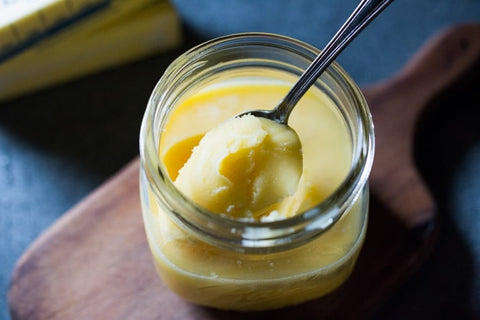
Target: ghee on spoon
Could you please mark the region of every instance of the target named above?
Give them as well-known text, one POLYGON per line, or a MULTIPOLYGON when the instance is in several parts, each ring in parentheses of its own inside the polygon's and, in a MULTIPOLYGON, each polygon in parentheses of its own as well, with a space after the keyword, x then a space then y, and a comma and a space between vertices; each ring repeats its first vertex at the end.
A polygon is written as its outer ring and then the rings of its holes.
POLYGON ((250 110, 230 119, 205 134, 198 145, 194 148, 190 157, 181 169, 174 183, 178 189, 201 206, 216 213, 242 219, 260 219, 278 211, 270 209, 285 198, 294 195, 303 171, 303 159, 300 139, 295 131, 287 125, 289 115, 299 100, 338 55, 363 28, 393 0, 363 0, 342 27, 306 70, 280 103, 273 110, 250 110))

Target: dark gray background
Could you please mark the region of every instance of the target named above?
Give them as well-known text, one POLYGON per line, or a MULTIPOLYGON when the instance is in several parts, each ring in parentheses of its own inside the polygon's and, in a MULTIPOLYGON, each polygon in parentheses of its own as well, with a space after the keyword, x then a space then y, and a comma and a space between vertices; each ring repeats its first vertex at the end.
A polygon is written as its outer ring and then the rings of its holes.
MULTIPOLYGON (((0 104, 0 319, 9 319, 6 297, 9 280, 16 261, 33 240, 67 210, 138 154, 138 133, 140 122, 149 94, 168 63, 181 52, 200 41, 225 34, 248 31, 267 31, 293 36, 321 48, 353 9, 357 0, 288 0, 238 1, 174 0, 185 26, 186 42, 182 48, 112 70, 77 80, 0 104)), ((377 319, 464 319, 480 317, 480 132, 479 84, 466 80, 454 86, 445 94, 436 98, 451 102, 451 107, 436 109, 434 100, 418 132, 416 154, 417 161, 439 204, 446 221, 438 244, 429 261, 377 314, 377 319), (471 87, 471 93, 463 104, 453 97, 459 88, 471 87)), ((389 77, 404 64, 426 39, 443 28, 462 22, 480 21, 480 0, 397 0, 344 51, 338 61, 362 87, 389 77)))

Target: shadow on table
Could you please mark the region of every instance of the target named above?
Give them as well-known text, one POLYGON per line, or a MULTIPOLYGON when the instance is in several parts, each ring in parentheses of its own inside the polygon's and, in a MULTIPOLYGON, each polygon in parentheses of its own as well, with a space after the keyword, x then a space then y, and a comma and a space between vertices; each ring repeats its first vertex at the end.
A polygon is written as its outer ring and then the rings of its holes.
MULTIPOLYGON (((417 163, 438 204, 441 229, 437 244, 430 258, 417 274, 378 312, 377 319, 404 319, 408 318, 435 319, 471 319, 480 317, 480 290, 474 288, 474 284, 480 285, 480 274, 475 269, 475 259, 480 262, 480 258, 473 255, 472 247, 480 245, 480 235, 477 230, 460 231, 459 224, 473 224, 473 221, 460 221, 464 218, 453 203, 453 192, 467 192, 468 185, 458 185, 454 187, 455 178, 459 173, 460 164, 474 147, 480 145, 480 110, 478 103, 480 99, 480 59, 475 66, 450 87, 431 101, 418 126, 415 151, 417 163)), ((480 179, 480 171, 476 170, 476 176, 469 177, 472 181, 480 179)), ((475 194, 480 195, 480 190, 476 190, 475 194)), ((480 208, 473 209, 480 213, 480 208)))
POLYGON ((83 78, 6 102, 0 103, 0 126, 25 143, 27 147, 37 149, 44 153, 50 153, 73 165, 77 164, 88 173, 96 174, 106 177, 114 172, 138 153, 138 136, 141 119, 151 91, 168 63, 175 57, 177 53, 168 53, 160 56, 135 63, 113 70, 83 78))
POLYGON ((11 100, 0 102, 0 129, 12 134, 14 139, 18 139, 29 148, 37 149, 44 153, 49 153, 75 167, 80 167, 87 174, 93 174, 105 179, 138 154, 138 141, 141 120, 151 92, 168 65, 181 53, 201 41, 201 36, 185 28, 185 41, 183 46, 161 54, 96 74, 84 77, 11 100))

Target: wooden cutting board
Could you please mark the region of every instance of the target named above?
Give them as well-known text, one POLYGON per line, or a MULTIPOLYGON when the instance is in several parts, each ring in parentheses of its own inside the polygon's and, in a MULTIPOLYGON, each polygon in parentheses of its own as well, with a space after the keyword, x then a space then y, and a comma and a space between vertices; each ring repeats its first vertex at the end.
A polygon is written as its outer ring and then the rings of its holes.
POLYGON ((413 164, 412 144, 416 120, 429 100, 480 59, 480 25, 463 25, 442 32, 429 41, 407 64, 402 70, 389 80, 363 90, 373 112, 377 141, 376 157, 371 179, 371 207, 366 241, 353 274, 341 288, 326 297, 297 306, 267 312, 245 313, 221 311, 190 304, 169 291, 156 275, 144 233, 138 193, 138 177, 139 163, 137 158, 67 213, 37 239, 19 260, 12 276, 8 297, 9 305, 13 319, 234 319, 275 317, 275 319, 332 318, 340 319, 367 318, 403 283, 410 277, 425 260, 435 242, 438 226, 434 201, 413 164))

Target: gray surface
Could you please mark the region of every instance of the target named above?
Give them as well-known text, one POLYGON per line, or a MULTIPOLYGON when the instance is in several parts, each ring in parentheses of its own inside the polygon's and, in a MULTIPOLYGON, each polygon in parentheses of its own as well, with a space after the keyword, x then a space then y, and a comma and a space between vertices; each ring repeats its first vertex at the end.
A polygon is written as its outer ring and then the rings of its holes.
MULTIPOLYGON (((66 84, 12 101, 0 104, 0 288, 0 319, 9 319, 5 297, 11 272, 17 259, 33 240, 67 210, 138 153, 137 140, 140 120, 149 94, 165 67, 179 52, 171 52, 153 58, 66 84)), ((427 115, 418 136, 417 159, 438 200, 448 226, 443 228, 439 244, 426 266, 376 314, 378 319, 426 318, 459 319, 480 317, 480 239, 478 234, 480 217, 480 139, 478 101, 479 85, 464 83, 460 86, 471 85, 475 92, 465 104, 452 101, 452 109, 431 110, 427 115)), ((480 0, 397 0, 347 48, 338 60, 357 82, 364 85, 386 78, 399 69, 430 35, 451 24, 468 21, 480 21, 480 0)), ((295 37, 321 48, 357 3, 351 0, 233 1, 175 0, 191 40, 184 47, 203 39, 230 33, 249 31, 275 32, 295 37)))
MULTIPOLYGON (((398 0, 393 2, 378 18, 363 31, 341 55, 338 60, 345 69, 360 84, 370 83, 387 77, 400 68, 412 53, 431 35, 444 27, 457 23, 468 21, 480 21, 480 2, 475 0, 450 1, 444 0, 398 0)), ((358 2, 357 0, 276 0, 254 1, 227 0, 219 1, 191 0, 173 0, 185 21, 191 28, 203 36, 211 37, 240 32, 258 31, 278 33, 298 38, 321 49, 352 11, 358 2)))

